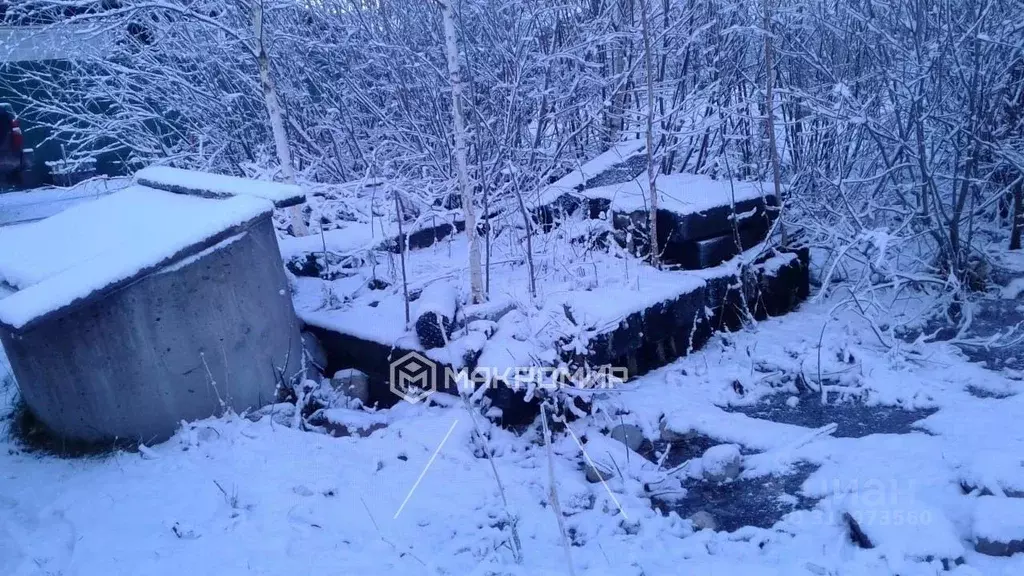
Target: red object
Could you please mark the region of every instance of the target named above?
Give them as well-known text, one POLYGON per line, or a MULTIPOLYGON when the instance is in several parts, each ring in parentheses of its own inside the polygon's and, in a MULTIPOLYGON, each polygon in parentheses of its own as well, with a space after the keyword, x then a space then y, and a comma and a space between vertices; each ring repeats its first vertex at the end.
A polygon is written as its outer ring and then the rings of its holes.
POLYGON ((15 151, 21 152, 23 148, 23 136, 18 119, 12 119, 11 132, 12 146, 15 151))

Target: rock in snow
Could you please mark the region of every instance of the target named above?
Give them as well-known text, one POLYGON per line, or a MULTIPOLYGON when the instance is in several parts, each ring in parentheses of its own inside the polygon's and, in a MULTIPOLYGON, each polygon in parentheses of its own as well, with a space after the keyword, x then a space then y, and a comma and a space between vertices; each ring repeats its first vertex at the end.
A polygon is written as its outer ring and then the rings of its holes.
POLYGON ((587 463, 585 471, 587 482, 596 483, 609 480, 615 477, 615 473, 611 470, 603 465, 595 462, 594 464, 587 463))
POLYGON ((964 547, 953 523, 940 509, 916 498, 910 490, 879 491, 867 489, 842 495, 837 503, 836 516, 844 519, 850 531, 852 540, 861 547, 869 546, 880 550, 894 559, 905 558, 916 561, 940 560, 948 564, 956 564, 964 555, 964 547))
POLYGON ((703 510, 699 510, 688 518, 692 523, 695 530, 699 531, 705 529, 714 531, 717 527, 717 523, 713 515, 708 512, 703 510))
POLYGON ((719 483, 734 479, 741 473, 743 457, 737 444, 720 444, 712 447, 705 451, 701 458, 701 462, 704 479, 710 482, 719 483))
POLYGON ((665 419, 662 419, 659 425, 660 439, 665 442, 677 442, 685 440, 690 435, 687 433, 681 433, 667 426, 665 419))
POLYGON ((1024 551, 1024 499, 1012 498, 1003 498, 995 496, 978 497, 974 512, 973 529, 976 552, 992 556, 1010 556, 1024 551))
POLYGON ((631 450, 636 451, 639 449, 644 440, 642 429, 638 426, 631 424, 620 424, 611 429, 609 436, 613 439, 623 443, 631 450))
POLYGON ((415 326, 416 332, 421 345, 427 349, 442 347, 449 342, 454 326, 454 322, 457 303, 457 294, 453 286, 439 281, 424 288, 416 301, 415 326))

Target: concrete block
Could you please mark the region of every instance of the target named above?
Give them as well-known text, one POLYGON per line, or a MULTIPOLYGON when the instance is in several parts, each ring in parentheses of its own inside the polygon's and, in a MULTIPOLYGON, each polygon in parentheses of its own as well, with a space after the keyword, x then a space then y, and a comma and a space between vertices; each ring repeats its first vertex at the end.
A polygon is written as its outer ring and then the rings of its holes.
POLYGON ((301 371, 302 344, 269 214, 225 233, 235 239, 227 243, 217 236, 179 255, 176 261, 82 300, 46 316, 19 330, 0 324, 0 337, 27 405, 40 422, 55 435, 82 442, 106 443, 115 439, 150 442, 168 439, 182 420, 200 419, 232 409, 237 412, 274 402, 279 381, 301 371))

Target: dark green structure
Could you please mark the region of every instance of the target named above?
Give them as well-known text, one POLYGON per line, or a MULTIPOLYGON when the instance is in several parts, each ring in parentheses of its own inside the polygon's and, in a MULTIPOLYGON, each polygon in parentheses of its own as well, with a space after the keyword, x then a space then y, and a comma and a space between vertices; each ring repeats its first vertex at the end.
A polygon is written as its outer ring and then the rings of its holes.
MULTIPOLYGON (((46 166, 46 162, 94 156, 96 173, 114 176, 127 174, 131 167, 126 164, 128 151, 111 140, 97 142, 95 146, 104 150, 101 154, 78 148, 69 134, 59 133, 54 127, 75 120, 57 117, 54 112, 46 112, 46 103, 60 103, 61 99, 72 97, 74 78, 82 76, 86 61, 76 59, 76 55, 86 54, 96 50, 95 42, 90 46, 81 45, 65 30, 59 32, 35 26, 0 26, 0 102, 10 103, 19 117, 24 136, 25 147, 34 149, 32 182, 50 184, 53 180, 46 166)), ((73 102, 72 110, 78 107, 103 114, 111 108, 110 102, 73 102)))

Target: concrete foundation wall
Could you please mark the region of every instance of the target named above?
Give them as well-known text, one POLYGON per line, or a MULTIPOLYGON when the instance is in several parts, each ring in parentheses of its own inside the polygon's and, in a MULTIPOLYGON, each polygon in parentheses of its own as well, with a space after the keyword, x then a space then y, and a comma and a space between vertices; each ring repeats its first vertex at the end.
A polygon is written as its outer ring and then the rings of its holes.
POLYGON ((227 407, 238 412, 274 401, 279 369, 289 378, 300 370, 302 349, 299 331, 270 218, 264 218, 231 238, 64 315, 48 319, 18 334, 0 328, 0 337, 26 403, 35 416, 55 434, 75 441, 106 442, 116 439, 151 442, 169 438, 181 421, 221 414, 227 407))

